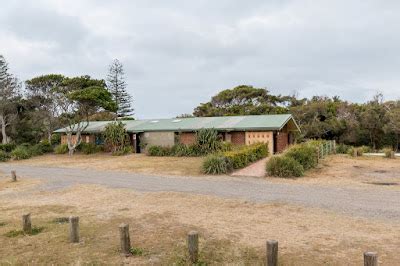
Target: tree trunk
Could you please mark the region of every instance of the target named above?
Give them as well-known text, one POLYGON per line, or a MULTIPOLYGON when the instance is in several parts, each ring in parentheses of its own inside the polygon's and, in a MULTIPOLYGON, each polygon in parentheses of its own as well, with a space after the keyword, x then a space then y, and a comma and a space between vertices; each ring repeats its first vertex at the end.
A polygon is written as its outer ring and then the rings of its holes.
POLYGON ((48 133, 48 141, 51 145, 52 143, 51 142, 52 134, 51 130, 49 130, 48 133))
POLYGON ((8 142, 8 138, 6 132, 6 124, 5 119, 3 115, 1 115, 0 118, 1 127, 2 137, 2 144, 7 144, 8 142))

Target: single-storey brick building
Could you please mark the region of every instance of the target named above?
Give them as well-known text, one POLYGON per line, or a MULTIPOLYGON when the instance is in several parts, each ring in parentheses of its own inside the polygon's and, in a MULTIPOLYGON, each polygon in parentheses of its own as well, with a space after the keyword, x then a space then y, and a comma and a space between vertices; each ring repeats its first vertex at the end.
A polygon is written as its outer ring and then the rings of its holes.
MULTIPOLYGON (((172 146, 177 143, 188 144, 194 143, 196 131, 203 128, 212 128, 217 130, 222 140, 233 143, 235 145, 248 145, 259 142, 268 143, 270 154, 283 151, 290 144, 294 142, 293 133, 301 131, 293 118, 290 114, 283 114, 281 115, 263 115, 241 116, 207 117, 164 119, 132 120, 121 121, 126 125, 126 129, 129 134, 132 145, 136 153, 140 153, 143 146, 157 145, 164 146, 172 146)), ((102 144, 102 133, 106 125, 112 121, 91 122, 82 135, 82 142, 102 144)), ((67 142, 66 135, 63 134, 61 140, 63 144, 67 142)), ((58 129, 56 133, 66 133, 65 129, 58 129)))

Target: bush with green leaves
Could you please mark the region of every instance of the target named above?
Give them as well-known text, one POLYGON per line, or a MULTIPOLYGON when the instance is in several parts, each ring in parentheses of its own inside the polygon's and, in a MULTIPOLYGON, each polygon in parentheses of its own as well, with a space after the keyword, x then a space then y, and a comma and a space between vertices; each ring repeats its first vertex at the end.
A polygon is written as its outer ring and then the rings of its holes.
POLYGON ((51 137, 51 144, 54 145, 60 145, 61 143, 61 134, 57 134, 59 133, 55 134, 52 134, 51 137))
POLYGON ((113 153, 124 149, 124 147, 128 145, 127 144, 129 137, 125 128, 125 124, 120 121, 116 121, 116 122, 109 123, 105 128, 104 135, 104 139, 107 146, 111 147, 111 150, 113 153))
POLYGON ((150 145, 147 149, 147 155, 152 156, 172 156, 172 148, 170 147, 166 147, 155 145, 151 146, 150 145))
POLYGON ((93 143, 89 143, 83 142, 77 147, 77 150, 83 153, 88 155, 91 154, 97 153, 101 151, 101 146, 99 146, 93 143))
POLYGON ((3 151, 7 153, 9 153, 16 148, 16 145, 12 143, 7 143, 9 144, 0 144, 0 150, 3 151))
POLYGON ((217 130, 213 129, 206 129, 204 128, 197 131, 195 136, 196 142, 202 154, 207 154, 215 152, 220 150, 222 145, 222 142, 218 135, 218 134, 217 130))
POLYGON ((203 173, 216 175, 217 174, 223 174, 227 173, 231 171, 233 167, 231 161, 226 157, 222 155, 216 154, 212 154, 207 156, 204 160, 202 165, 202 169, 203 173))
POLYGON ((247 146, 244 146, 239 149, 234 150, 226 152, 223 153, 226 158, 232 163, 232 167, 235 169, 239 169, 244 167, 251 163, 268 156, 268 145, 263 143, 259 143, 251 145, 247 146))
POLYGON ((41 150, 41 151, 44 155, 44 153, 49 153, 54 151, 52 144, 47 140, 44 140, 35 145, 41 150))
POLYGON ((27 148, 29 151, 30 152, 31 156, 36 156, 43 155, 44 153, 40 146, 37 144, 32 146, 31 146, 27 148))
POLYGON ((342 144, 337 145, 336 148, 336 153, 341 154, 348 154, 348 152, 351 147, 351 146, 341 143, 342 144))
POLYGON ((304 175, 304 169, 302 165, 297 161, 291 157, 285 156, 286 155, 283 155, 279 156, 274 156, 268 160, 267 164, 266 165, 266 170, 269 176, 283 177, 287 178, 288 177, 300 177, 304 175))
POLYGON ((317 154, 317 150, 315 146, 313 145, 309 145, 306 143, 302 143, 304 144, 299 144, 291 147, 285 154, 285 156, 290 157, 297 161, 298 162, 303 166, 304 170, 308 170, 317 166, 318 162, 317 154))
POLYGON ((208 155, 203 162, 203 172, 207 174, 218 174, 225 173, 229 172, 234 169, 239 169, 245 167, 249 164, 263 158, 268 156, 268 145, 263 143, 259 143, 248 146, 243 146, 235 150, 221 153, 208 155))
POLYGON ((16 160, 19 160, 28 159, 32 157, 32 151, 28 148, 25 146, 17 146, 11 153, 12 158, 16 160))
POLYGON ((61 144, 57 146, 56 146, 54 150, 55 153, 58 154, 65 154, 69 152, 68 145, 66 144, 61 144))
POLYGON ((0 162, 4 162, 10 160, 11 158, 10 154, 2 150, 0 150, 0 162))
POLYGON ((133 148, 130 146, 126 146, 120 150, 118 150, 112 153, 113 156, 121 156, 126 155, 132 153, 133 153, 133 148))

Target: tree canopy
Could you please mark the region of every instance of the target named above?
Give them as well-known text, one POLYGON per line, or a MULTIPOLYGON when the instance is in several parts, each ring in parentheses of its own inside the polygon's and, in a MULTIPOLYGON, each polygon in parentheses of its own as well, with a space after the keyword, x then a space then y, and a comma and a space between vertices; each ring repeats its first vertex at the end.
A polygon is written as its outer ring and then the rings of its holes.
POLYGON ((212 97, 210 102, 200 104, 200 106, 196 107, 193 114, 196 116, 221 116, 244 115, 252 115, 264 113, 273 113, 278 114, 287 112, 287 108, 285 106, 291 98, 287 97, 283 97, 279 95, 276 96, 269 93, 268 89, 258 88, 254 88, 253 86, 241 85, 234 88, 221 91, 216 96, 212 97))

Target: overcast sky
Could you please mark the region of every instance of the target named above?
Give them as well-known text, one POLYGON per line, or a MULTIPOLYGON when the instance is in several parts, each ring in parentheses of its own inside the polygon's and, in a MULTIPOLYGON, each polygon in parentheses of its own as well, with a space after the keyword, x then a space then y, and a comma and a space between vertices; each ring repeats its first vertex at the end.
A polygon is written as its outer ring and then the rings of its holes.
POLYGON ((383 92, 386 100, 400 98, 400 1, 394 0, 327 1, 254 0, 250 1, 236 0, 154 0, 132 1, 80 0, 15 1, 9 0, 1 3, 0 12, 0 54, 4 55, 13 73, 23 80, 42 74, 59 73, 69 76, 88 74, 96 78, 105 78, 108 66, 114 58, 118 58, 125 67, 129 92, 133 94, 136 118, 154 118, 171 117, 184 113, 190 113, 199 103, 207 101, 220 90, 243 84, 269 88, 273 93, 286 94, 298 93, 302 98, 314 95, 338 95, 344 99, 358 102, 370 99, 377 92, 383 92))

